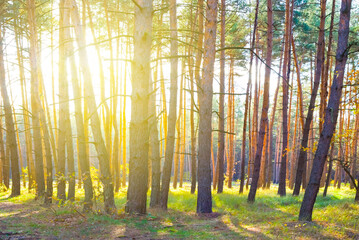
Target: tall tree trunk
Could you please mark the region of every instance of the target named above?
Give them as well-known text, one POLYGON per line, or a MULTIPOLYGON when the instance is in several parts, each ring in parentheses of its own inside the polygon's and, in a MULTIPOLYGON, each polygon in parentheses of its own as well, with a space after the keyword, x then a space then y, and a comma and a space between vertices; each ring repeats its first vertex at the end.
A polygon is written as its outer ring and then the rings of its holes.
MULTIPOLYGON (((273 150, 273 128, 275 120, 275 116, 277 108, 277 102, 279 89, 280 83, 280 76, 278 76, 277 86, 276 89, 274 97, 274 103, 273 105, 269 127, 269 166, 268 173, 269 171, 266 188, 269 188, 272 180, 273 174, 273 164, 272 160, 273 150)), ((282 63, 283 57, 283 49, 282 47, 280 59, 279 72, 281 72, 282 63)), ((274 171, 276 168, 276 157, 275 155, 274 162, 274 171)), ((278 151, 277 147, 277 143, 274 148, 278 151)), ((278 124, 277 127, 278 129, 278 124)))
POLYGON ((176 189, 177 187, 178 178, 179 168, 180 155, 181 141, 181 121, 182 115, 183 91, 183 85, 184 81, 183 74, 181 75, 180 88, 179 109, 176 124, 177 135, 176 140, 176 144, 174 156, 174 171, 173 184, 173 188, 176 189))
POLYGON ((310 178, 302 203, 299 215, 299 220, 310 221, 312 220, 312 213, 314 205, 319 189, 319 185, 332 137, 335 130, 339 109, 340 100, 342 93, 343 81, 348 54, 348 42, 349 30, 350 14, 352 2, 351 0, 342 0, 338 33, 338 46, 336 54, 336 60, 335 73, 331 90, 327 109, 326 109, 324 126, 322 130, 313 162, 313 167, 310 178))
POLYGON ((61 200, 66 200, 66 178, 65 174, 66 158, 66 120, 68 109, 66 106, 68 103, 67 74, 67 66, 66 62, 68 53, 66 48, 68 39, 65 38, 65 28, 68 28, 69 24, 69 13, 66 4, 66 0, 61 0, 59 7, 60 14, 59 27, 59 64, 58 62, 59 70, 59 114, 58 145, 57 147, 59 160, 58 163, 58 169, 56 173, 58 182, 57 187, 57 198, 61 200))
POLYGON ((328 174, 327 174, 325 187, 323 193, 323 197, 326 197, 328 188, 330 184, 332 168, 333 164, 333 157, 332 159, 334 148, 334 143, 332 143, 331 146, 329 160, 329 165, 328 174))
POLYGON ((170 27, 171 31, 170 35, 171 39, 171 46, 170 52, 172 57, 170 61, 171 65, 170 86, 170 106, 168 120, 168 126, 166 142, 165 156, 165 160, 163 168, 162 182, 161 195, 161 209, 167 209, 168 196, 172 166, 175 135, 177 103, 177 88, 178 66, 178 59, 177 57, 178 53, 177 30, 177 13, 176 0, 170 0, 170 27))
POLYGON ((137 74, 132 74, 132 85, 137 87, 132 88, 131 110, 130 145, 130 161, 129 184, 127 197, 128 199, 126 212, 145 214, 146 212, 147 189, 148 171, 148 142, 149 138, 148 125, 148 107, 149 93, 151 74, 150 61, 152 37, 152 1, 140 1, 140 6, 135 7, 134 51, 134 56, 132 64, 132 72, 137 74))
POLYGON ((260 168, 263 148, 265 136, 266 134, 265 130, 268 125, 268 118, 269 98, 270 76, 271 69, 272 53, 272 49, 273 45, 272 41, 273 37, 273 31, 272 4, 272 0, 267 0, 267 23, 268 21, 267 30, 267 44, 266 61, 265 78, 264 85, 263 102, 261 118, 260 123, 260 127, 258 135, 257 144, 257 148, 254 163, 252 182, 250 190, 248 197, 248 202, 254 202, 259 178, 260 168))
POLYGON ((218 131, 219 129, 218 136, 218 147, 217 154, 218 176, 218 184, 217 193, 223 193, 224 168, 224 147, 225 143, 224 128, 224 122, 225 118, 224 113, 224 104, 225 82, 225 49, 224 51, 225 45, 225 16, 226 12, 225 9, 226 5, 225 0, 221 0, 221 43, 220 43, 222 51, 220 53, 220 87, 219 106, 219 110, 218 131))
POLYGON ((234 88, 233 84, 234 84, 232 76, 233 76, 233 72, 234 58, 231 58, 230 67, 230 72, 228 78, 228 93, 229 91, 228 97, 227 118, 227 130, 230 134, 227 135, 228 148, 227 169, 227 187, 230 188, 232 187, 233 170, 234 164, 234 156, 233 151, 234 153, 233 123, 234 117, 233 112, 234 102, 234 98, 232 94, 234 92, 234 88))
POLYGON ((40 110, 41 106, 40 99, 38 95, 39 89, 38 69, 37 62, 37 33, 35 17, 35 0, 27 0, 28 14, 28 21, 30 32, 30 56, 31 78, 31 106, 32 118, 33 136, 35 159, 36 185, 36 195, 41 198, 45 192, 45 184, 43 166, 43 161, 42 144, 40 124, 40 110))
POLYGON ((0 158, 0 172, 1 177, 0 180, 0 185, 4 185, 7 189, 9 186, 9 169, 7 164, 6 163, 5 149, 3 137, 3 131, 2 116, 0 119, 0 158))
POLYGON ((103 139, 100 121, 99 116, 97 112, 97 106, 95 98, 94 93, 91 77, 86 48, 85 37, 81 23, 78 10, 77 5, 75 0, 71 0, 70 13, 72 22, 75 28, 76 39, 78 44, 79 50, 79 60, 84 77, 84 87, 85 97, 87 104, 88 111, 90 112, 91 126, 92 131, 94 139, 94 144, 98 155, 100 166, 101 176, 101 180, 104 186, 104 197, 105 211, 109 213, 113 212, 115 209, 113 183, 110 168, 109 154, 108 153, 103 139))
MULTIPOLYGON (((198 0, 198 34, 197 49, 195 59, 195 70, 194 72, 197 89, 199 85, 200 79, 200 68, 202 60, 203 40, 204 36, 203 32, 204 20, 204 0, 198 0)), ((196 132, 194 129, 194 116, 191 116, 191 126, 193 126, 191 132, 191 151, 192 155, 191 160, 191 193, 195 192, 197 180, 197 162, 196 147, 197 141, 196 136, 196 132)), ((195 88, 192 88, 192 102, 191 113, 194 115, 194 107, 195 101, 193 92, 195 88)))
POLYGON ((3 101, 5 113, 6 138, 6 142, 9 147, 10 152, 11 170, 12 187, 11 188, 11 196, 16 196, 20 195, 20 182, 19 161, 19 157, 17 148, 16 135, 12 114, 12 110, 9 97, 7 91, 5 76, 4 54, 3 49, 4 34, 1 29, 3 28, 0 23, 0 79, 1 93, 3 101))
MULTIPOLYGON (((192 37, 190 41, 189 54, 188 62, 189 72, 191 94, 190 95, 191 100, 190 107, 190 125, 191 147, 191 158, 190 162, 191 168, 190 166, 191 172, 191 193, 192 195, 195 191, 196 185, 196 171, 195 173, 196 165, 196 157, 195 146, 196 138, 195 134, 194 117, 194 111, 195 104, 194 91, 195 91, 194 84, 195 79, 194 78, 194 59, 191 57, 194 51, 192 47, 194 38, 192 37)), ((195 26, 195 22, 193 22, 192 17, 192 12, 191 10, 191 15, 190 22, 192 26, 191 29, 194 30, 195 26)), ((199 12, 197 9, 195 20, 197 19, 198 13, 199 12)), ((203 18, 202 21, 203 23, 203 18)))
POLYGON ((297 101, 295 114, 295 118, 294 131, 291 150, 292 151, 291 156, 290 172, 289 187, 291 189, 293 189, 294 183, 296 165, 296 155, 295 157, 296 149, 297 136, 298 122, 298 111, 300 111, 299 108, 299 95, 297 95, 297 101))
MULTIPOLYGON (((79 82, 78 76, 78 72, 74 55, 74 48, 71 42, 68 46, 69 55, 71 70, 71 79, 74 99, 75 113, 76 127, 78 142, 78 158, 81 171, 81 178, 83 182, 84 186, 85 195, 84 202, 84 211, 90 211, 92 207, 93 193, 93 187, 90 170, 90 166, 86 143, 87 143, 85 134, 84 115, 83 117, 82 103, 81 98, 82 100, 81 88, 79 82)), ((65 37, 70 41, 70 35, 69 28, 65 28, 65 37)))
MULTIPOLYGON (((21 37, 19 29, 18 22, 14 18, 15 38, 17 54, 17 58, 19 69, 19 76, 20 78, 21 92, 23 109, 22 114, 23 112, 23 117, 25 136, 25 142, 26 154, 25 156, 27 164, 28 176, 28 191, 33 187, 34 176, 33 169, 33 164, 31 134, 29 128, 30 122, 29 124, 28 105, 28 101, 26 92, 25 87, 25 74, 23 64, 22 46, 21 41, 21 37)), ((23 181, 24 187, 26 186, 24 179, 23 181)))
POLYGON ((205 35, 204 44, 204 55, 202 77, 199 87, 199 103, 200 107, 199 112, 198 162, 198 185, 197 208, 197 213, 212 213, 211 181, 211 172, 210 163, 211 153, 210 151, 211 147, 212 119, 213 74, 214 70, 216 33, 217 17, 217 8, 218 0, 207 0, 206 13, 205 35))
MULTIPOLYGON (((150 205, 151 208, 158 206, 160 201, 160 191, 161 169, 161 158, 159 150, 160 150, 160 146, 158 137, 158 133, 156 113, 156 95, 152 88, 156 89, 156 85, 153 87, 150 84, 150 92, 152 92, 149 103, 149 112, 150 116, 149 121, 150 146, 152 170, 151 192, 150 205)), ((156 80, 152 83, 156 84, 156 80)))
POLYGON ((304 165, 307 160, 307 153, 308 141, 309 133, 315 107, 315 102, 320 82, 321 72, 322 74, 322 68, 324 61, 324 30, 325 20, 326 0, 321 0, 321 17, 319 31, 318 43, 316 64, 316 68, 314 78, 313 90, 312 88, 310 103, 308 108, 307 117, 304 126, 302 139, 300 147, 300 151, 298 161, 298 165, 296 173, 295 187, 294 188, 293 195, 295 196, 299 195, 303 176, 304 165))
POLYGON ((282 107, 282 136, 283 134, 282 143, 282 150, 280 166, 278 194, 281 196, 286 196, 286 171, 287 167, 286 166, 288 150, 287 148, 288 140, 288 98, 289 80, 288 76, 290 69, 290 63, 289 65, 290 57, 290 47, 291 25, 291 13, 290 0, 286 0, 286 5, 285 28, 285 32, 284 37, 285 41, 283 66, 282 73, 283 78, 282 81, 283 94, 282 107))
MULTIPOLYGON (((179 187, 182 188, 183 186, 184 165, 184 164, 186 153, 186 129, 186 82, 184 78, 183 89, 183 114, 182 121, 183 119, 182 130, 183 128, 182 141, 180 155, 180 182, 179 187)), ((186 72, 185 71, 185 64, 183 60, 182 62, 182 73, 186 72)), ((185 77, 184 74, 182 74, 183 78, 185 77)))

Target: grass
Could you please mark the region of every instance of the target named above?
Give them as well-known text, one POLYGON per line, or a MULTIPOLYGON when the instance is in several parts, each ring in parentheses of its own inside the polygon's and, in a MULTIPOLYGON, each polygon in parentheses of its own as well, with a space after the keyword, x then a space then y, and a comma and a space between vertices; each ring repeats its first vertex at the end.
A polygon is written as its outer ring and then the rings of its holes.
POLYGON ((66 202, 65 206, 59 206, 55 204, 46 207, 39 201, 34 200, 34 195, 23 190, 23 195, 8 200, 9 191, 0 193, 0 240, 4 234, 10 235, 41 238, 50 237, 61 239, 112 239, 116 238, 127 239, 247 239, 359 239, 359 205, 353 202, 355 192, 344 185, 340 190, 329 187, 328 196, 324 199, 319 193, 313 215, 314 223, 299 222, 297 219, 303 193, 298 197, 292 197, 289 188, 286 197, 278 197, 276 186, 269 190, 258 190, 255 204, 248 204, 246 200, 248 192, 238 196, 238 187, 234 185, 233 189, 225 189, 223 194, 213 193, 213 211, 219 214, 212 216, 200 216, 195 213, 196 205, 196 195, 190 195, 190 185, 184 187, 170 192, 167 212, 151 209, 147 216, 131 216, 124 213, 124 208, 126 201, 126 194, 125 189, 116 194, 115 198, 118 214, 110 216, 102 212, 101 200, 98 200, 93 213, 81 214, 81 201, 83 197, 83 191, 78 190, 75 203, 66 202))

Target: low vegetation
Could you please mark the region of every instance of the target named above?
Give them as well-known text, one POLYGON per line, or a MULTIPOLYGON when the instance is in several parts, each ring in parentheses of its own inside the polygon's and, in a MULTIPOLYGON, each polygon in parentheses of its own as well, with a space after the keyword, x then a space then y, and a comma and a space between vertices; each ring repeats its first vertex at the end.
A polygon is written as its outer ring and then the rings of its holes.
POLYGON ((345 185, 341 190, 330 187, 328 197, 317 196, 313 218, 317 221, 310 223, 296 221, 303 194, 298 197, 287 196, 283 197, 278 197, 276 186, 269 190, 259 190, 256 202, 252 204, 247 203, 247 192, 239 196, 237 184, 231 189, 225 188, 223 194, 217 194, 213 193, 214 213, 200 215, 196 214, 196 195, 190 194, 190 185, 186 184, 184 188, 170 191, 168 211, 150 209, 148 215, 136 216, 125 214, 124 209, 126 198, 125 189, 116 194, 115 198, 118 209, 117 214, 111 215, 103 213, 103 201, 98 201, 92 213, 83 213, 81 202, 84 194, 81 189, 76 192, 76 202, 67 202, 61 207, 55 204, 45 205, 40 200, 34 200, 35 195, 31 193, 24 193, 18 197, 8 198, 10 191, 0 193, 0 239, 27 237, 55 239, 147 239, 181 239, 185 238, 198 239, 239 239, 243 238, 264 239, 355 239, 359 238, 359 205, 353 202, 355 192, 345 185))

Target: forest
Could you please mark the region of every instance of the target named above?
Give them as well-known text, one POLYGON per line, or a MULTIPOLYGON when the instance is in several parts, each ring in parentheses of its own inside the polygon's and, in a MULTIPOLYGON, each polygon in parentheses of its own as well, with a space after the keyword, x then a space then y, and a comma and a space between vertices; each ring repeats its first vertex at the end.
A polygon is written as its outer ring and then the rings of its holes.
POLYGON ((0 0, 0 239, 359 239, 359 1, 353 0, 0 0))

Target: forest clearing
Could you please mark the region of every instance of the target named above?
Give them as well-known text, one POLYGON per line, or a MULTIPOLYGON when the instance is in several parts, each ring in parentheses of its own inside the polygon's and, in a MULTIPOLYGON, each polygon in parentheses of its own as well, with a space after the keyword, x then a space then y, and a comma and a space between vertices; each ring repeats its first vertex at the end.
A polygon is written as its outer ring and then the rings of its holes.
POLYGON ((359 1, 352 0, 0 0, 0 239, 272 239, 359 239, 359 171, 358 156, 359 134, 359 1))
POLYGON ((247 204, 245 195, 238 196, 236 191, 225 188, 223 194, 215 195, 212 215, 197 215, 194 208, 196 200, 195 196, 189 193, 190 185, 186 182, 183 188, 171 191, 169 197, 169 211, 164 211, 151 209, 147 215, 141 216, 132 216, 124 213, 126 198, 126 191, 121 191, 115 195, 115 202, 119 212, 115 215, 107 215, 103 211, 97 213, 95 209, 103 210, 102 203, 94 209, 94 213, 81 213, 81 200, 83 196, 83 191, 78 193, 75 203, 66 202, 65 206, 53 205, 49 207, 34 200, 34 194, 27 194, 7 200, 4 192, 0 196, 0 239, 49 239, 323 239, 357 239, 359 235, 359 205, 354 203, 352 199, 355 193, 346 186, 339 191, 330 187, 329 194, 326 198, 318 197, 314 214, 316 221, 312 223, 298 221, 297 216, 302 196, 294 198, 290 196, 278 198, 274 190, 259 190, 257 202, 255 205, 247 204))

